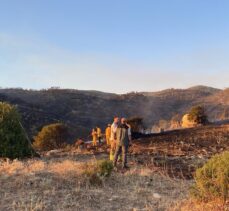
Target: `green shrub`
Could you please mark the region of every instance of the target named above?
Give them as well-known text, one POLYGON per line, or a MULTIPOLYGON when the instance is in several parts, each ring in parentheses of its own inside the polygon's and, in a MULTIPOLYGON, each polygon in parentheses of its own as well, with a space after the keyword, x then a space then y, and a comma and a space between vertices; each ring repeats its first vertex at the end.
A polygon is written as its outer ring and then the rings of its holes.
POLYGON ((99 175, 103 177, 109 177, 111 175, 113 168, 113 163, 110 161, 106 160, 102 160, 97 162, 97 167, 99 175))
POLYGON ((56 124, 51 124, 43 127, 36 137, 34 137, 34 141, 33 145, 35 149, 42 150, 50 150, 57 149, 63 147, 66 142, 67 136, 67 127, 64 125, 60 123, 54 123, 56 124))
POLYGON ((100 186, 103 184, 103 180, 105 177, 109 177, 111 174, 113 169, 113 165, 111 161, 103 160, 101 160, 91 164, 86 164, 85 169, 83 173, 87 178, 90 184, 94 186, 100 186))
POLYGON ((196 198, 198 199, 207 200, 218 199, 222 199, 225 201, 227 200, 229 192, 229 151, 223 153, 222 154, 216 155, 209 160, 202 168, 197 169, 195 176, 195 184, 191 189, 191 195, 196 198))
POLYGON ((208 123, 208 119, 206 114, 205 111, 204 107, 200 106, 196 106, 192 108, 191 109, 188 116, 189 120, 194 122, 198 124, 206 124, 208 123))
POLYGON ((7 157, 12 159, 16 158, 20 158, 29 157, 35 155, 35 151, 32 148, 30 142, 27 138, 24 130, 21 124, 21 119, 20 115, 15 107, 7 103, 1 102, 0 103, 0 157, 7 157))

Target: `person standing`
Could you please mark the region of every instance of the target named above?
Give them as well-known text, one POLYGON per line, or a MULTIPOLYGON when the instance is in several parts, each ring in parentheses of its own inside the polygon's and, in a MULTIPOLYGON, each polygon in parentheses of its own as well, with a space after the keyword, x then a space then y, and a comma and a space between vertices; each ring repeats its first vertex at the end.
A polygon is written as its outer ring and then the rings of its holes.
POLYGON ((93 128, 91 135, 92 135, 92 144, 93 146, 97 146, 97 133, 95 129, 93 128))
POLYGON ((117 117, 115 117, 114 120, 113 125, 112 123, 111 128, 110 143, 111 147, 110 152, 110 160, 112 161, 114 160, 114 156, 116 148, 116 133, 118 126, 119 122, 119 118, 117 117))
POLYGON ((102 134, 102 132, 100 128, 98 126, 97 129, 97 135, 99 143, 100 144, 101 144, 102 134))
POLYGON ((105 131, 106 141, 106 143, 109 147, 110 143, 111 129, 111 125, 109 123, 105 131))
POLYGON ((117 167, 117 161, 120 154, 122 153, 122 167, 124 168, 128 168, 127 163, 127 158, 128 148, 131 143, 132 140, 131 135, 131 129, 129 125, 127 123, 125 118, 123 118, 121 119, 121 123, 118 127, 116 131, 117 141, 116 145, 116 149, 114 157, 114 167, 117 167))

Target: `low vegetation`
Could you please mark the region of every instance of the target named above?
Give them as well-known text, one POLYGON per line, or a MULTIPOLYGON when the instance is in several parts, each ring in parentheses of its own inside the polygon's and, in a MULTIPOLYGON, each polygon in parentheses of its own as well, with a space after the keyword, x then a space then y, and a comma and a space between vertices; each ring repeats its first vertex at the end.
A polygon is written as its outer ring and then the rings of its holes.
POLYGON ((113 165, 111 161, 105 160, 101 160, 91 163, 88 164, 87 162, 85 165, 85 170, 83 171, 83 175, 85 175, 91 185, 96 186, 100 186, 102 185, 105 178, 110 177, 113 169, 113 165))
POLYGON ((225 203, 229 196, 229 151, 228 151, 221 154, 218 154, 214 156, 201 168, 197 169, 195 176, 195 185, 192 187, 191 192, 192 196, 198 199, 204 200, 206 201, 220 199, 222 199, 225 203))

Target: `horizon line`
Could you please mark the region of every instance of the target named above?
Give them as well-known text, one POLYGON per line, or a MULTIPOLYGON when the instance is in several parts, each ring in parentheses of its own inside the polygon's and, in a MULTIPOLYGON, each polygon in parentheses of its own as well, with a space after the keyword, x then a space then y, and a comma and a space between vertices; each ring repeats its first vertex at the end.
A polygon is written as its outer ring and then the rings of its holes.
POLYGON ((16 90, 33 91, 38 91, 55 90, 69 90, 78 91, 93 92, 97 92, 111 94, 117 94, 119 95, 133 93, 147 93, 160 92, 168 90, 185 90, 197 88, 209 88, 223 91, 224 90, 229 88, 229 87, 220 88, 211 86, 203 85, 196 85, 192 86, 184 88, 176 88, 172 87, 158 90, 152 91, 137 91, 135 90, 122 93, 108 92, 100 90, 92 89, 83 89, 71 88, 67 87, 53 86, 45 88, 46 87, 38 89, 34 88, 18 87, 1 87, 0 85, 0 90, 9 90, 11 89, 16 90))

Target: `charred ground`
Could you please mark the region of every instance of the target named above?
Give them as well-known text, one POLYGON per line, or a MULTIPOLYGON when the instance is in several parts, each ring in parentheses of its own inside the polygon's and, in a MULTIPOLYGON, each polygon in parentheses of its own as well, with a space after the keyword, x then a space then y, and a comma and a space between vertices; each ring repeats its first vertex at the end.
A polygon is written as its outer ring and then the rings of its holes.
MULTIPOLYGON (((218 153, 229 150, 229 124, 224 124, 220 125, 216 125, 202 126, 194 128, 170 131, 159 134, 154 134, 140 137, 134 140, 130 150, 130 164, 133 166, 137 165, 146 166, 159 172, 162 172, 172 178, 188 179, 192 179, 195 171, 197 168, 202 166, 209 158, 218 153)), ((102 147, 98 152, 94 147, 89 147, 89 151, 96 153, 106 152, 106 147, 102 147)))

